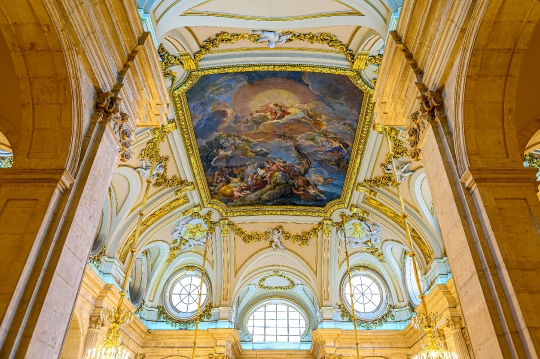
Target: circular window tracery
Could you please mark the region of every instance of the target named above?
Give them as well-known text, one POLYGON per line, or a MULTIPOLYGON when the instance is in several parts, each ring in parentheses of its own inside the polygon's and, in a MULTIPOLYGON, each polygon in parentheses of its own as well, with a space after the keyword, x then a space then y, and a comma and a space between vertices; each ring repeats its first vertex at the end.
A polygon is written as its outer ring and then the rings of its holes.
MULTIPOLYGON (((201 284, 201 280, 200 276, 191 275, 187 275, 178 280, 173 284, 170 296, 172 306, 180 312, 187 313, 191 313, 197 310, 199 296, 201 284)), ((203 281, 202 288, 201 303, 205 303, 207 296, 207 286, 203 281)))
MULTIPOLYGON (((351 269, 351 280, 355 314, 359 319, 371 321, 381 317, 385 313, 388 302, 388 291, 384 281, 377 272, 367 267, 357 267, 351 269)), ((341 285, 341 292, 342 300, 348 310, 352 312, 351 299, 351 288, 349 282, 349 277, 347 273, 343 277, 341 285)))
MULTIPOLYGON (((188 265, 179 269, 169 279, 164 289, 164 306, 168 314, 174 318, 180 320, 189 320, 195 317, 197 314, 198 303, 201 286, 201 271, 200 267, 188 265)), ((206 274, 204 273, 201 296, 201 309, 202 311, 212 298, 210 282, 206 274)))
MULTIPOLYGON (((382 301, 382 291, 378 283, 377 283, 371 278, 365 275, 358 275, 351 278, 351 282, 353 290, 354 310, 363 313, 369 313, 375 311, 380 305, 382 301)), ((345 296, 351 304, 350 289, 351 285, 345 285, 345 296)))
POLYGON ((305 315, 294 307, 285 303, 275 304, 270 303, 259 307, 250 314, 246 322, 245 327, 251 336, 254 343, 283 342, 300 342, 302 337, 306 333, 307 323, 305 315))

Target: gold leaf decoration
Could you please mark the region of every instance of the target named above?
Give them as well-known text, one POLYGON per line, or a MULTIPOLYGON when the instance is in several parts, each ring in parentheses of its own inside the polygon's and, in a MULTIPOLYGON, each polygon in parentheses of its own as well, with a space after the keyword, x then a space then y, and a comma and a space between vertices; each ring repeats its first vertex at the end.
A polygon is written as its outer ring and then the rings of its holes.
MULTIPOLYGON (((393 305, 388 304, 385 313, 380 317, 372 321, 368 321, 356 318, 356 328, 364 328, 370 330, 375 329, 380 327, 384 324, 390 321, 395 319, 393 312, 397 307, 393 305)), ((348 307, 342 304, 338 304, 340 311, 341 318, 346 321, 352 321, 352 315, 348 307)))
MULTIPOLYGON (((385 159, 380 165, 383 169, 391 163, 393 154, 395 158, 399 158, 408 156, 408 149, 404 145, 403 141, 399 140, 400 131, 392 127, 388 128, 388 135, 393 144, 393 153, 387 153, 385 159)), ((357 191, 361 191, 361 187, 385 187, 390 186, 395 187, 399 185, 399 182, 395 181, 395 180, 392 174, 385 174, 371 179, 366 180, 361 183, 357 187, 357 191)))
MULTIPOLYGON (((140 231, 141 236, 149 227, 155 223, 164 216, 186 204, 190 202, 186 195, 182 195, 181 197, 177 198, 161 207, 146 218, 143 221, 140 231)), ((123 246, 120 255, 120 260, 124 263, 129 252, 130 247, 134 240, 135 236, 135 231, 133 231, 123 246)))
MULTIPOLYGON (((363 199, 363 203, 375 209, 393 221, 397 224, 405 231, 405 222, 402 216, 393 210, 389 207, 375 199, 371 197, 367 197, 363 199)), ((415 228, 409 225, 409 230, 410 228, 412 238, 416 245, 419 247, 426 262, 429 263, 431 259, 431 251, 424 241, 422 239, 418 233, 415 228)))
POLYGON ((274 271, 264 276, 258 281, 257 286, 259 288, 263 290, 270 291, 276 290, 277 291, 282 290, 280 291, 285 291, 290 290, 296 287, 296 284, 292 279, 278 271, 274 271), (267 279, 272 277, 277 277, 282 278, 288 281, 289 283, 288 285, 284 286, 266 286, 264 283, 267 279))
POLYGON ((158 319, 162 320, 175 328, 182 330, 187 330, 194 327, 197 320, 201 321, 211 319, 212 303, 208 303, 200 313, 199 316, 195 315, 194 317, 187 320, 183 320, 179 319, 173 317, 169 314, 164 306, 158 306, 158 319))
MULTIPOLYGON (((317 235, 319 231, 323 230, 324 224, 322 220, 321 222, 314 227, 308 230, 302 230, 300 234, 294 234, 284 230, 282 226, 279 226, 274 229, 282 230, 281 231, 284 239, 297 244, 301 246, 307 246, 310 240, 317 235)), ((233 233, 242 239, 245 243, 250 244, 267 240, 268 235, 267 231, 261 232, 256 231, 249 233, 243 229, 233 222, 229 222, 229 226, 233 233)))

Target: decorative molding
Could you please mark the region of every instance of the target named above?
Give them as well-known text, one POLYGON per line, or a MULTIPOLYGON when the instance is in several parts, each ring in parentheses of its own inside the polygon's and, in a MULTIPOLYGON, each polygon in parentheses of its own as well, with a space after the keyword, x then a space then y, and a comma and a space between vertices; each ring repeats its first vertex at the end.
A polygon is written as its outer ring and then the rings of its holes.
MULTIPOLYGON (((371 197, 367 197, 363 199, 363 203, 375 209, 385 216, 390 219, 398 225, 405 231, 405 222, 402 216, 396 212, 386 205, 371 197)), ((411 231, 411 235, 414 242, 419 247, 426 262, 426 264, 430 262, 432 256, 431 251, 426 243, 422 239, 418 233, 415 228, 409 225, 411 231)))
POLYGON ((378 65, 382 64, 383 54, 372 55, 371 56, 369 51, 359 51, 357 54, 352 66, 353 71, 354 70, 365 70, 368 66, 373 65, 378 65))
POLYGON ((257 284, 257 288, 267 291, 286 291, 294 289, 296 287, 296 283, 290 278, 284 274, 283 274, 278 271, 274 271, 266 275, 261 278, 260 279, 257 284), (285 286, 267 286, 264 284, 267 279, 273 277, 277 277, 282 278, 288 281, 289 284, 285 286))
POLYGON ((285 240, 295 243, 301 246, 307 246, 312 238, 317 236, 318 232, 322 230, 324 226, 324 222, 322 221, 314 227, 308 230, 302 230, 300 234, 293 234, 283 229, 283 227, 281 226, 262 232, 256 231, 249 233, 240 227, 235 223, 229 220, 229 226, 235 235, 241 238, 245 243, 250 244, 263 241, 266 241, 269 235, 268 231, 273 231, 277 230, 281 232, 281 237, 285 240))
MULTIPOLYGON (((389 186, 396 187, 400 182, 395 180, 392 172, 388 172, 388 166, 392 167, 392 153, 386 153, 385 159, 380 165, 383 170, 385 174, 371 179, 365 180, 362 183, 358 184, 356 190, 362 192, 364 191, 363 188, 370 187, 384 187, 389 186)), ((388 128, 388 135, 393 145, 393 155, 397 158, 404 158, 408 156, 408 149, 404 145, 403 141, 399 140, 399 136, 401 132, 398 129, 390 127, 392 128, 388 128)))
MULTIPOLYGON (((140 234, 141 235, 152 225, 164 216, 181 207, 189 203, 188 197, 184 194, 179 197, 161 207, 146 218, 144 219, 141 227, 140 234)), ((135 237, 135 231, 133 231, 123 246, 119 257, 122 262, 125 262, 129 249, 132 244, 135 237)), ((181 193, 183 192, 177 191, 181 193)))
POLYGON ((453 330, 461 330, 463 326, 463 321, 461 317, 459 316, 451 316, 446 319, 445 324, 446 327, 453 330))
POLYGON ((423 140, 427 124, 433 122, 438 118, 445 117, 442 98, 439 93, 432 91, 426 91, 417 97, 418 103, 418 109, 410 115, 405 123, 405 126, 407 133, 406 139, 411 148, 410 152, 411 158, 417 161, 421 159, 421 152, 420 148, 423 140))
POLYGON ((90 317, 90 323, 89 328, 94 329, 99 329, 105 325, 101 316, 99 316, 95 315, 90 317))
MULTIPOLYGON (((304 41, 313 44, 313 43, 324 44, 341 52, 349 62, 352 68, 354 61, 354 53, 348 48, 346 44, 337 39, 333 34, 324 32, 322 33, 300 33, 287 30, 279 33, 279 37, 280 43, 288 43, 294 41, 304 41)), ((212 37, 208 38, 201 44, 200 49, 194 56, 194 61, 196 64, 206 55, 210 53, 213 49, 217 48, 222 44, 233 44, 241 40, 247 40, 254 43, 258 43, 265 40, 264 36, 261 40, 261 33, 235 33, 221 32, 212 37)))
POLYGON ((202 321, 210 319, 212 314, 212 303, 208 303, 200 313, 199 316, 196 315, 192 318, 188 320, 183 320, 174 318, 169 314, 164 306, 158 306, 158 319, 162 320, 175 328, 182 330, 186 330, 190 329, 195 326, 196 320, 202 321))
MULTIPOLYGON (((370 330, 375 329, 380 327, 384 324, 390 321, 395 319, 393 312, 397 307, 394 305, 387 304, 386 309, 383 315, 376 319, 371 321, 367 321, 360 319, 356 316, 356 328, 364 328, 370 330)), ((346 306, 342 304, 338 304, 340 311, 341 318, 346 321, 352 321, 352 315, 350 311, 346 306)))

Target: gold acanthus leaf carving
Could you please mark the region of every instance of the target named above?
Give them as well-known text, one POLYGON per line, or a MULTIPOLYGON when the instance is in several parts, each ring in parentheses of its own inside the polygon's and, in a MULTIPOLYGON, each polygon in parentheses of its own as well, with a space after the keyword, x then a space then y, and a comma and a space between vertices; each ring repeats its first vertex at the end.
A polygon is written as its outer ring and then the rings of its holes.
MULTIPOLYGON (((161 207, 146 218, 143 221, 140 232, 141 235, 152 225, 158 221, 159 219, 177 209, 190 202, 189 201, 188 197, 184 194, 179 197, 161 207)), ((124 263, 129 252, 129 249, 134 240, 135 236, 135 231, 133 231, 123 246, 120 255, 120 260, 124 263)))
MULTIPOLYGON (((319 231, 323 230, 324 224, 322 220, 321 222, 312 228, 308 230, 303 230, 298 234, 294 234, 287 231, 281 226, 274 228, 280 230, 284 239, 297 244, 301 246, 307 246, 310 240, 317 235, 319 231)), ((266 231, 260 232, 256 231, 249 233, 243 229, 233 222, 229 220, 229 227, 233 232, 237 236, 241 238, 245 243, 250 244, 267 240, 268 234, 266 231)))
MULTIPOLYGON (((402 216, 384 204, 380 202, 374 198, 370 197, 365 197, 363 203, 375 209, 400 226, 405 231, 405 222, 402 216)), ((431 252, 429 248, 419 235, 415 228, 409 225, 409 230, 410 228, 412 238, 416 245, 419 247, 426 262, 429 263, 431 259, 431 252)))
MULTIPOLYGON (((301 33, 290 31, 282 31, 281 35, 292 35, 285 40, 286 44, 293 41, 304 41, 312 44, 316 43, 326 45, 343 53, 346 58, 352 66, 354 62, 354 53, 348 48, 346 44, 337 39, 333 34, 325 32, 321 33, 301 33)), ((222 44, 233 44, 242 40, 247 40, 257 44, 261 36, 256 33, 235 33, 221 32, 212 37, 208 38, 201 44, 200 49, 194 56, 194 62, 198 63, 203 57, 222 44)))
POLYGON ((208 303, 201 311, 199 315, 187 320, 176 319, 169 314, 164 306, 158 306, 158 319, 162 320, 169 324, 175 328, 182 330, 187 330, 193 327, 198 319, 200 321, 207 320, 211 318, 211 312, 213 307, 212 303, 208 303))
MULTIPOLYGON (((393 145, 393 151, 391 154, 390 152, 386 154, 385 159, 380 165, 383 170, 391 163, 392 159, 392 155, 396 158, 400 158, 408 156, 409 151, 404 145, 403 141, 399 140, 400 130, 390 127, 388 130, 388 135, 393 145)), ((388 173, 383 175, 370 179, 364 181, 357 186, 357 191, 363 191, 361 187, 383 187, 390 186, 395 187, 400 184, 394 178, 392 174, 388 173)))

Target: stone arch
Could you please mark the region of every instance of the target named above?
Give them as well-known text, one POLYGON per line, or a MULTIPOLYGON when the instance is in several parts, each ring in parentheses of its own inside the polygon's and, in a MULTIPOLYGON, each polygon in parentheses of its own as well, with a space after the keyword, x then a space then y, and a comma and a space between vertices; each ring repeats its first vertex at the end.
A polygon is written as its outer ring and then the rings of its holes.
POLYGON ((533 0, 522 1, 519 6, 509 0, 485 0, 478 3, 473 11, 471 24, 465 33, 464 43, 472 46, 465 46, 459 64, 458 73, 464 74, 458 78, 455 98, 456 108, 455 138, 460 175, 470 168, 522 168, 523 150, 524 145, 518 142, 518 133, 526 127, 526 121, 517 118, 516 105, 521 65, 528 63, 524 59, 536 25, 540 18, 540 4, 533 0))
POLYGON ((66 169, 71 173, 75 172, 82 135, 82 113, 77 110, 81 102, 78 87, 78 68, 74 62, 74 52, 67 48, 67 39, 62 38, 59 15, 53 6, 40 0, 22 1, 18 0, 0 6, 0 66, 3 70, 1 76, 3 85, 0 91, 0 130, 10 140, 15 158, 14 169, 66 169))

